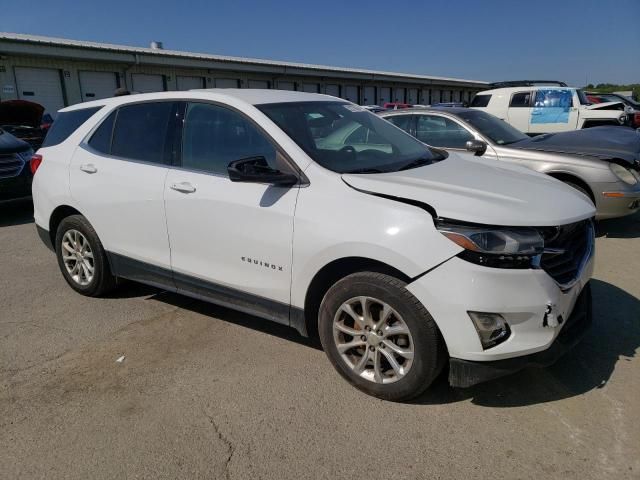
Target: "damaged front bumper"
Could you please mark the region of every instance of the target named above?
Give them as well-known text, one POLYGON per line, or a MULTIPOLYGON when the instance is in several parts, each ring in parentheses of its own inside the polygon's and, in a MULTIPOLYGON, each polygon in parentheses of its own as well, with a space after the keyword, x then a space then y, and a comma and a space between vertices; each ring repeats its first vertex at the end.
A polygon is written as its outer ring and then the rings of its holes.
POLYGON ((567 351, 577 344, 585 334, 592 322, 592 310, 591 289, 588 283, 582 291, 578 298, 571 314, 565 321, 561 331, 548 349, 528 355, 500 360, 486 362, 465 360, 457 358, 450 358, 449 377, 449 384, 454 387, 468 387, 517 372, 527 367, 545 367, 553 364, 567 351))

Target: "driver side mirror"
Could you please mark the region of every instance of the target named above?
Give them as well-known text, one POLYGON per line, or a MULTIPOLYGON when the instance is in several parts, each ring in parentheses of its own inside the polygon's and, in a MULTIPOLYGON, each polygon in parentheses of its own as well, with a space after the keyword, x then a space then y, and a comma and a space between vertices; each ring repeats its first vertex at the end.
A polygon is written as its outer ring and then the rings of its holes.
POLYGON ((480 140, 474 139, 475 140, 470 140, 466 142, 465 146, 466 150, 472 152, 477 156, 482 156, 486 152, 487 146, 485 142, 480 140))
POLYGON ((230 162, 227 169, 231 182, 260 183, 281 186, 291 186, 296 184, 299 180, 297 176, 291 173, 282 172, 269 166, 266 160, 263 156, 240 159, 230 162))

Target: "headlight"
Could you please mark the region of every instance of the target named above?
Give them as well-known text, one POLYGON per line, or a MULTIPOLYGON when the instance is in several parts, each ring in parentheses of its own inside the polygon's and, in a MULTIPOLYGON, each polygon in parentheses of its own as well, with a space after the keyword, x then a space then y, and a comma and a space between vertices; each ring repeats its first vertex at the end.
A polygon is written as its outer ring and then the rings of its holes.
POLYGON ((614 163, 610 163, 610 168, 613 173, 621 180, 626 183, 630 185, 634 185, 638 183, 637 179, 635 177, 630 170, 626 168, 621 165, 614 163))
POLYGON ((438 230, 449 239, 466 250, 459 255, 463 259, 479 264, 493 267, 506 268, 530 268, 532 259, 543 252, 544 241, 541 235, 536 229, 524 227, 488 227, 477 225, 466 225, 444 222, 440 222, 437 226, 438 230))
POLYGON ((626 115, 621 115, 618 120, 621 125, 624 125, 626 123, 627 117, 626 115))

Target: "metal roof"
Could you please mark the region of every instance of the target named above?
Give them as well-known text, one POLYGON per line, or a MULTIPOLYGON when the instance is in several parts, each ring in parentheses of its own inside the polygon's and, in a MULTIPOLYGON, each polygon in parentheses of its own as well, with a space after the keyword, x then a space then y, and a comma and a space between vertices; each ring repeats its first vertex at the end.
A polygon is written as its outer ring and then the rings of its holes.
POLYGON ((217 55, 201 53, 139 47, 94 42, 16 33, 0 32, 0 42, 3 40, 38 46, 66 47, 116 53, 149 55, 161 57, 173 57, 177 59, 185 59, 231 63, 269 67, 291 68, 307 70, 314 72, 333 72, 343 74, 370 75, 376 77, 399 77, 409 80, 430 82, 454 82, 475 84, 479 86, 486 86, 489 82, 455 78, 431 76, 393 72, 300 63, 240 57, 217 55))

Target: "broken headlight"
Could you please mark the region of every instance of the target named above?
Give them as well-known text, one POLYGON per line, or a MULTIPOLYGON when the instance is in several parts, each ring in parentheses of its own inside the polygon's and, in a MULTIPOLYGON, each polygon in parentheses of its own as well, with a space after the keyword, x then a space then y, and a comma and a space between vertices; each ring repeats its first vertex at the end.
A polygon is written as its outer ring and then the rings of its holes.
POLYGON ((530 268, 534 257, 542 253, 544 246, 544 240, 541 234, 534 228, 522 227, 496 227, 477 225, 469 225, 446 222, 439 222, 437 228, 442 234, 465 250, 457 256, 468 261, 482 265, 499 268, 530 268))

